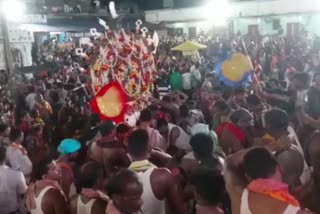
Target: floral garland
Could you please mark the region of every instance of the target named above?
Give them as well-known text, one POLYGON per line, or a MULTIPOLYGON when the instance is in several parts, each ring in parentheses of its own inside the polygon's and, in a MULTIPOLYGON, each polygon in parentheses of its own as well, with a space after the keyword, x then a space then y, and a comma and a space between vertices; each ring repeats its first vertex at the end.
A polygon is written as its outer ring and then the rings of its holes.
POLYGON ((119 81, 126 92, 132 100, 144 100, 151 95, 153 88, 153 83, 157 75, 153 55, 148 46, 146 38, 140 35, 136 36, 141 39, 135 38, 135 35, 128 35, 123 29, 119 32, 108 30, 104 35, 100 37, 100 41, 95 43, 95 49, 100 51, 91 67, 91 72, 92 84, 94 92, 97 94, 102 87, 115 80, 119 81))

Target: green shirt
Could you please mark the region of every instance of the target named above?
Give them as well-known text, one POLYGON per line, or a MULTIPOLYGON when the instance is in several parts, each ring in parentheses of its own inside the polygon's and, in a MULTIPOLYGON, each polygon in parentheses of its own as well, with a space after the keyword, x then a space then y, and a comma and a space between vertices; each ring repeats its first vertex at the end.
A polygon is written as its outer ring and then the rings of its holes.
POLYGON ((169 77, 169 83, 171 87, 172 91, 181 90, 182 88, 182 79, 181 74, 177 71, 175 71, 171 73, 169 77))

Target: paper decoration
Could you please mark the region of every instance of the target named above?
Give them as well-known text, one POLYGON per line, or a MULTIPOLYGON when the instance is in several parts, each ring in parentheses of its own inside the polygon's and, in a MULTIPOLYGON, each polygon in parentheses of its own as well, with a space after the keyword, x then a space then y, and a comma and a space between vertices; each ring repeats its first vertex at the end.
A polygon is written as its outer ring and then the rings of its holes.
POLYGON ((115 19, 119 17, 119 16, 116 11, 115 4, 114 0, 113 2, 112 0, 109 4, 109 8, 112 18, 115 19))
MULTIPOLYGON (((90 72, 92 88, 96 96, 91 102, 92 109, 103 119, 111 119, 116 122, 123 122, 124 115, 130 115, 143 109, 152 94, 153 88, 153 83, 157 76, 152 50, 152 46, 147 45, 148 41, 146 37, 140 36, 141 32, 148 33, 147 27, 140 30, 143 21, 139 20, 136 23, 139 30, 137 34, 126 33, 124 29, 117 31, 107 30, 101 35, 100 39, 95 41, 88 52, 80 54, 86 54, 85 59, 90 66, 90 72)), ((99 19, 99 24, 105 27, 106 21, 99 19)), ((91 29, 90 32, 97 35, 99 33, 91 29)), ((153 38, 149 37, 149 42, 154 43, 153 38)))
POLYGON ((141 30, 143 38, 144 37, 145 39, 147 32, 148 34, 148 29, 145 27, 144 26, 141 30))
POLYGON ((240 87, 247 82, 249 77, 252 70, 251 62, 250 61, 247 56, 244 55, 239 53, 230 53, 226 58, 222 59, 219 60, 216 64, 215 70, 216 70, 218 78, 222 81, 227 85, 231 87, 240 87))
POLYGON ((136 27, 139 28, 141 27, 139 26, 141 26, 143 22, 139 19, 139 20, 136 21, 136 27))
POLYGON ((83 49, 81 48, 76 48, 75 50, 75 54, 79 56, 81 56, 83 53, 83 49))
POLYGON ((99 24, 105 28, 107 30, 109 30, 109 26, 107 24, 105 20, 104 22, 104 20, 99 18, 99 24))
POLYGON ((91 28, 90 31, 90 33, 92 36, 96 36, 97 34, 97 29, 95 28, 91 28))
POLYGON ((98 114, 102 121, 103 120, 112 120, 116 123, 118 123, 123 122, 125 113, 127 109, 128 96, 127 95, 118 81, 114 81, 106 85, 96 94, 95 98, 90 101, 90 105, 92 110, 97 114, 98 114))
POLYGON ((156 54, 158 46, 159 46, 160 40, 158 35, 156 31, 154 31, 153 37, 152 41, 153 39, 153 43, 155 48, 153 52, 153 54, 156 54))
POLYGON ((140 32, 140 26, 142 25, 142 21, 140 19, 136 21, 136 34, 139 34, 140 32))
POLYGON ((96 94, 105 85, 113 80, 117 80, 122 84, 124 89, 132 99, 136 99, 150 96, 153 89, 153 82, 156 77, 156 71, 153 56, 151 52, 145 44, 147 41, 142 39, 138 40, 131 37, 122 30, 120 32, 108 31, 108 34, 104 37, 100 45, 95 49, 99 50, 99 54, 92 64, 91 75, 94 90, 96 94))

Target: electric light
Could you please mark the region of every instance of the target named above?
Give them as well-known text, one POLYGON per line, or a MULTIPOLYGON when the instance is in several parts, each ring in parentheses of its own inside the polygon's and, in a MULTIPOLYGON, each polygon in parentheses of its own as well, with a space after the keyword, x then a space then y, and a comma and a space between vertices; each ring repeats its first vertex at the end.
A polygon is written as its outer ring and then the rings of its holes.
POLYGON ((3 0, 1 4, 1 11, 2 13, 8 21, 11 21, 18 22, 23 20, 25 13, 26 6, 25 5, 22 1, 16 0, 3 0))
POLYGON ((202 10, 203 14, 203 18, 207 20, 209 24, 211 24, 215 26, 223 26, 227 24, 227 20, 232 16, 232 9, 231 5, 228 0, 209 0, 208 4, 203 7, 202 10))

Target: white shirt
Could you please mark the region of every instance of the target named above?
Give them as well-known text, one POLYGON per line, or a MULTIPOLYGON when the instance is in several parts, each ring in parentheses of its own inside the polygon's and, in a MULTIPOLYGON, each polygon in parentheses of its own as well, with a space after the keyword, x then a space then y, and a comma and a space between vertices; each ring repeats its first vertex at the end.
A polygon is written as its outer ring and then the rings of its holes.
POLYGON ((150 127, 148 127, 147 130, 149 137, 149 144, 152 145, 152 148, 159 148, 163 150, 167 149, 166 148, 166 146, 164 143, 163 145, 162 136, 159 132, 159 131, 150 127))
POLYGON ((28 178, 30 176, 32 169, 32 164, 28 156, 22 153, 22 151, 9 146, 7 149, 6 155, 8 164, 10 164, 11 168, 15 169, 22 172, 24 175, 24 176, 28 178))
POLYGON ((192 149, 189 143, 190 141, 191 136, 186 133, 182 128, 176 125, 170 123, 168 124, 169 130, 169 136, 173 128, 178 128, 180 132, 180 134, 176 141, 174 146, 178 147, 177 148, 186 152, 188 152, 192 151, 192 149))
POLYGON ((37 95, 35 94, 37 93, 32 93, 28 94, 25 100, 27 105, 30 111, 31 110, 34 108, 34 107, 36 103, 36 100, 35 99, 37 95))
POLYGON ((152 167, 145 171, 146 172, 141 172, 137 173, 139 179, 143 186, 143 193, 141 197, 143 201, 143 204, 141 208, 143 214, 165 214, 165 202, 166 201, 157 199, 153 191, 151 181, 151 175, 155 168, 157 167, 152 167))
POLYGON ((196 80, 200 82, 201 80, 201 74, 199 70, 197 69, 195 69, 191 71, 191 73, 196 79, 196 80))
POLYGON ((191 90, 192 88, 192 74, 189 72, 182 74, 182 88, 185 90, 191 90))
POLYGON ((16 211, 21 208, 22 203, 23 204, 21 196, 25 194, 27 187, 25 179, 22 173, 18 171, 12 169, 4 165, 1 165, 0 168, 0 213, 8 213, 16 211))
MULTIPOLYGON (((252 213, 249 207, 249 191, 246 187, 243 192, 241 197, 240 214, 252 214, 252 213)), ((293 205, 288 205, 286 209, 283 213, 284 214, 295 214, 299 212, 300 208, 299 207, 291 206, 293 205)))

